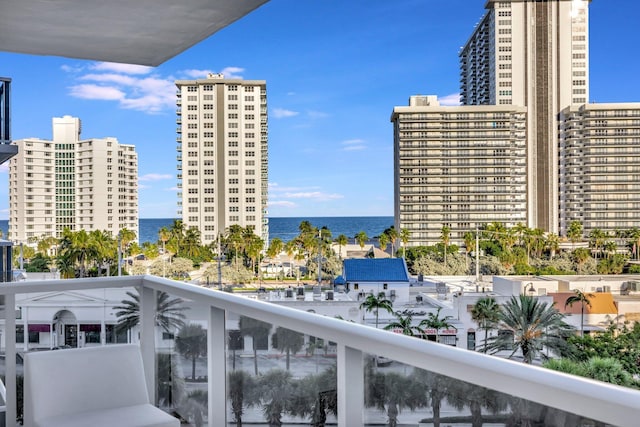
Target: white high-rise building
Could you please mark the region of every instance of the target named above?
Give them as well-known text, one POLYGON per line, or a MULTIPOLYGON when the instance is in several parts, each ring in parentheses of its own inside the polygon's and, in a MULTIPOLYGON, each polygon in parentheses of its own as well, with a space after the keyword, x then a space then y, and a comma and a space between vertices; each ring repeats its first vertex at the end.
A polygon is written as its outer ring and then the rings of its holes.
POLYGON ((454 107, 440 106, 435 96, 411 96, 408 106, 394 108, 391 120, 394 124, 394 186, 395 190, 394 211, 397 229, 407 229, 410 233, 409 246, 440 243, 443 225, 449 227, 451 242, 462 243, 465 233, 493 222, 501 222, 508 226, 526 222, 526 109, 522 107, 485 105, 454 107))
POLYGON ((589 95, 588 0, 552 0, 536 1, 514 0, 488 0, 486 4, 487 11, 460 53, 461 79, 461 100, 464 105, 480 105, 485 104, 526 106, 528 113, 527 125, 528 173, 528 226, 558 232, 559 194, 558 153, 559 149, 558 118, 560 111, 569 105, 587 103, 589 95))
POLYGON ((231 225, 253 228, 255 233, 268 243, 267 207, 268 175, 268 135, 266 82, 261 80, 226 79, 220 74, 210 74, 207 79, 175 81, 178 89, 177 112, 178 134, 178 175, 180 215, 186 228, 197 227, 200 232, 203 245, 213 242, 231 225))
POLYGON ((560 150, 560 226, 561 234, 566 234, 569 224, 575 220, 580 221, 584 228, 584 235, 587 236, 596 228, 613 235, 619 230, 629 230, 640 227, 640 103, 616 103, 614 104, 592 104, 576 105, 563 109, 560 116, 561 125, 560 134, 561 145, 560 150))
POLYGON ((121 229, 125 228, 138 234, 138 157, 133 145, 120 144, 115 138, 81 139, 81 119, 69 116, 53 119, 53 140, 47 140, 30 138, 11 142, 19 147, 18 154, 9 161, 9 239, 20 242, 26 242, 31 238, 46 236, 60 237, 65 228, 75 231, 82 230, 104 230, 116 236, 121 229))

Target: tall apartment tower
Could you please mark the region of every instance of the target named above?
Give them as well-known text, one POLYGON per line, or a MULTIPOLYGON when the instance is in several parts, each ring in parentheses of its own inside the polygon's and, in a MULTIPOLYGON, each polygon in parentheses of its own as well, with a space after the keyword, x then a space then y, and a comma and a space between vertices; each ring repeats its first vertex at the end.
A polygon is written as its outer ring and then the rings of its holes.
POLYGON ((186 227, 197 227, 201 233, 203 244, 211 243, 231 225, 250 227, 267 243, 268 239, 267 207, 268 185, 268 135, 266 82, 261 80, 226 79, 220 74, 210 74, 205 80, 177 80, 177 123, 178 177, 180 214, 186 227))
POLYGON ((26 242, 33 237, 52 236, 59 237, 65 228, 75 231, 106 230, 114 236, 124 227, 138 234, 138 157, 133 145, 119 144, 116 138, 81 139, 81 120, 75 117, 65 116, 60 118, 53 118, 53 140, 25 139, 11 142, 19 147, 18 154, 9 161, 9 199, 10 205, 9 236, 13 241, 26 242))
POLYGON ((560 232, 565 235, 572 219, 580 221, 584 228, 584 235, 588 236, 595 228, 616 236, 618 230, 629 230, 640 227, 640 103, 616 103, 614 104, 591 104, 575 105, 563 109, 560 115, 560 175, 561 179, 560 194, 560 232))
POLYGON ((451 242, 462 243, 465 233, 497 221, 511 227, 526 220, 526 108, 500 105, 450 107, 440 106, 436 96, 411 96, 408 106, 394 108, 391 120, 394 124, 394 185, 395 189, 394 212, 397 229, 407 229, 410 233, 409 246, 434 244, 440 241, 443 226, 449 227, 451 242))
POLYGON ((461 101, 463 105, 515 105, 527 107, 528 114, 527 125, 528 169, 527 181, 528 225, 558 233, 559 199, 558 153, 559 149, 558 118, 560 111, 569 105, 587 103, 589 97, 588 0, 488 0, 486 4, 487 11, 460 53, 461 85, 461 101))

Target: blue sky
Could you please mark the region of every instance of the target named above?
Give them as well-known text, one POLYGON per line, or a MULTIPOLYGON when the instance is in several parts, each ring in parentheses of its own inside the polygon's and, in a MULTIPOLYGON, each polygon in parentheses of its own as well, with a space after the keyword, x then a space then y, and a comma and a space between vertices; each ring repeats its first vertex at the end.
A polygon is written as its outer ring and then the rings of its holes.
MULTIPOLYGON (((410 94, 434 94, 455 102, 459 90, 457 53, 484 12, 485 0, 273 0, 247 16, 157 68, 147 68, 69 59, 0 53, 0 75, 12 78, 13 139, 32 137, 51 139, 51 118, 69 114, 82 118, 83 138, 117 137, 121 143, 134 144, 139 154, 140 218, 177 216, 176 164, 175 79, 203 77, 208 72, 222 72, 229 76, 267 80, 269 112, 269 216, 354 216, 393 215, 393 135, 389 117, 394 106, 406 105, 410 94)), ((639 102, 640 36, 637 25, 640 3, 632 0, 594 0, 590 7, 591 100, 597 102, 639 102)), ((0 171, 0 218, 7 218, 8 187, 6 165, 0 171)))

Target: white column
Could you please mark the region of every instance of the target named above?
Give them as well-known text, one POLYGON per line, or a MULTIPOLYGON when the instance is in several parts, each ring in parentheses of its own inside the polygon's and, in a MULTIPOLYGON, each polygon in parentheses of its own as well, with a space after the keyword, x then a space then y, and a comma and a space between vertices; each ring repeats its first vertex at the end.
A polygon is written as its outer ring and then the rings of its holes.
POLYGON ((155 384, 156 380, 155 357, 155 322, 156 300, 156 291, 152 289, 143 286, 140 290, 140 345, 145 372, 145 374, 150 401, 155 403, 155 394, 156 389, 155 384))
POLYGON ((6 406, 6 427, 15 427, 17 414, 16 373, 16 334, 15 328, 16 324, 15 313, 15 294, 7 294, 5 297, 5 368, 6 406))
POLYGON ((364 424, 363 419, 364 397, 364 368, 363 355, 361 351, 353 349, 342 344, 338 344, 337 353, 337 386, 338 408, 338 426, 343 427, 362 427, 364 424))
POLYGON ((225 311, 211 306, 208 321, 207 348, 208 395, 209 396, 208 415, 208 426, 227 426, 226 417, 227 384, 226 365, 226 334, 225 311))

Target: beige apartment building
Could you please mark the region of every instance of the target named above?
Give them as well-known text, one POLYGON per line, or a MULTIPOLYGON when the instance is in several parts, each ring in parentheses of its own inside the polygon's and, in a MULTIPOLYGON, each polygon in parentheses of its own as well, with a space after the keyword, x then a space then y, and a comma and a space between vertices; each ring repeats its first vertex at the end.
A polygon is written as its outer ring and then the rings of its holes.
POLYGON ((250 227, 267 243, 268 239, 267 207, 268 175, 268 135, 266 81, 260 80, 225 79, 222 74, 210 74, 205 80, 177 80, 177 134, 179 203, 179 213, 186 227, 197 227, 201 233, 203 245, 213 242, 231 225, 250 227))
POLYGON ((391 120, 394 125, 394 185, 395 189, 394 208, 397 229, 407 228, 410 232, 410 246, 440 243, 442 226, 450 227, 452 241, 461 242, 464 234, 491 222, 499 221, 511 226, 527 221, 526 192, 527 156, 525 131, 527 116, 525 107, 487 105, 455 107, 440 106, 436 96, 411 96, 408 106, 394 108, 391 120))
POLYGON ((460 52, 461 88, 461 101, 463 105, 515 105, 527 107, 527 154, 529 167, 527 173, 527 225, 558 233, 559 203, 559 156, 558 114, 568 105, 588 103, 589 97, 589 51, 588 0, 552 0, 540 1, 504 0, 488 0, 486 4, 487 11, 460 52))
POLYGON ((81 120, 75 117, 65 116, 60 118, 53 118, 53 140, 47 140, 30 138, 11 142, 19 147, 18 154, 9 162, 9 239, 18 242, 27 242, 31 238, 46 236, 60 237, 65 228, 75 231, 106 230, 116 236, 121 229, 126 228, 138 234, 138 160, 134 145, 120 144, 116 138, 81 139, 81 120))
POLYGON ((585 237, 595 228, 613 234, 617 230, 626 230, 640 226, 640 103, 617 103, 613 104, 592 104, 576 105, 563 109, 561 113, 560 148, 560 232, 565 235, 571 220, 578 220, 583 224, 585 237))

